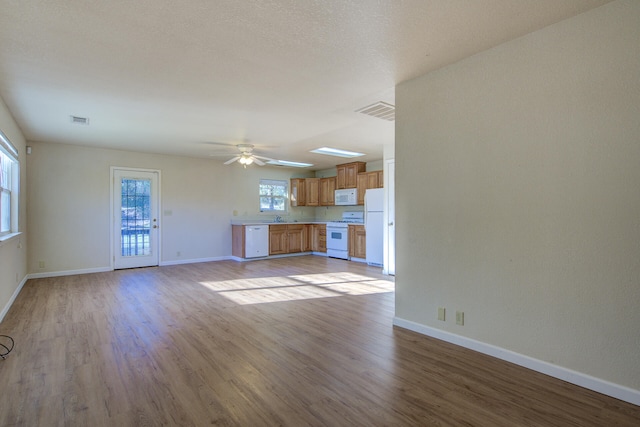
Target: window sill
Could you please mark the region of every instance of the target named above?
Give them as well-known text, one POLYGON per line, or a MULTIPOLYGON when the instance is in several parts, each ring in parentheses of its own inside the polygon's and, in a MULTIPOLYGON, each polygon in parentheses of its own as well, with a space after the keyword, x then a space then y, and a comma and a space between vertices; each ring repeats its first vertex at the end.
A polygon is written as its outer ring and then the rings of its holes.
POLYGON ((22 232, 15 232, 17 233, 12 233, 0 236, 0 247, 1 247, 14 239, 22 234, 22 232))

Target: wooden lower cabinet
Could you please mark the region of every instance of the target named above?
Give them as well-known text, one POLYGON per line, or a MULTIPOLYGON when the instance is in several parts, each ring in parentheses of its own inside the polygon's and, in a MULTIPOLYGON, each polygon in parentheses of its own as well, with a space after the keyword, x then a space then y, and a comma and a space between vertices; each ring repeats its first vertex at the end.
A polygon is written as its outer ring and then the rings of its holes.
MULTIPOLYGON (((326 238, 327 237, 326 224, 274 224, 269 226, 269 255, 278 255, 305 252, 314 252, 327 253, 326 238)), ((358 246, 358 254, 365 249, 365 242, 358 246)), ((355 226, 359 227, 357 236, 364 232, 364 226, 355 226)), ((360 237, 354 237, 349 241, 356 241, 360 237)), ((357 254, 352 256, 358 257, 357 254)))
POLYGON ((232 225, 232 255, 236 257, 243 258, 245 257, 245 227, 242 225, 232 225))
POLYGON ((310 232, 311 236, 311 250, 315 252, 321 252, 326 253, 327 250, 326 245, 326 224, 312 224, 310 232))
POLYGON ((308 252, 312 251, 312 247, 311 249, 312 244, 311 229, 312 225, 310 224, 305 224, 304 227, 302 238, 302 251, 304 252, 308 252))
POLYGON ((303 251, 304 239, 304 232, 306 228, 306 225, 300 224, 288 224, 287 227, 288 249, 288 253, 297 253, 303 251))
POLYGON ((279 224, 279 225, 269 225, 269 255, 276 255, 311 251, 310 224, 279 224))
POLYGON ((366 233, 364 225, 349 225, 348 231, 349 235, 348 241, 349 243, 349 256, 355 258, 366 259, 366 233))
POLYGON ((269 255, 287 254, 289 251, 287 225, 269 225, 269 255))

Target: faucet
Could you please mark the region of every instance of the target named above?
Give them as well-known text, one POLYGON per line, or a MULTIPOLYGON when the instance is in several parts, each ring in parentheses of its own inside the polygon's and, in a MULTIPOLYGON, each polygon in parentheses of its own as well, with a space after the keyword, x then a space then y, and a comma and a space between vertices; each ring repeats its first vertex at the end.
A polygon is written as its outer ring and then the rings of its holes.
POLYGON ((275 218, 274 222, 278 223, 283 222, 284 222, 282 217, 278 215, 275 218))

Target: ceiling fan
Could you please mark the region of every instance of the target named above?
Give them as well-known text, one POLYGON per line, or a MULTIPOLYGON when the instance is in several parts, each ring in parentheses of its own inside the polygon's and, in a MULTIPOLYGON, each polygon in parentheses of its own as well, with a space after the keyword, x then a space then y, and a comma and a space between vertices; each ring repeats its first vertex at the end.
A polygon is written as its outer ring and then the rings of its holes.
POLYGON ((257 165, 262 166, 266 164, 262 160, 270 161, 272 159, 265 157, 256 155, 252 153, 254 146, 251 144, 238 144, 236 146, 240 152, 240 154, 223 163, 226 165, 236 162, 236 161, 243 165, 244 169, 248 165, 249 165, 255 162, 257 165))

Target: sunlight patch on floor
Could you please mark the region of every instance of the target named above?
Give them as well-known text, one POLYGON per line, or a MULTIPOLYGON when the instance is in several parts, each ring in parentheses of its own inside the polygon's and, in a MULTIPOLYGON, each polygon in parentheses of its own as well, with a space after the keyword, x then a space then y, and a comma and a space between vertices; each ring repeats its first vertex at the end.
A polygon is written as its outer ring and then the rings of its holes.
POLYGON ((290 301, 351 295, 363 295, 390 292, 394 291, 394 282, 390 280, 375 279, 370 277, 346 272, 339 272, 335 273, 328 273, 273 277, 266 277, 231 280, 198 282, 203 286, 240 305, 290 301))

